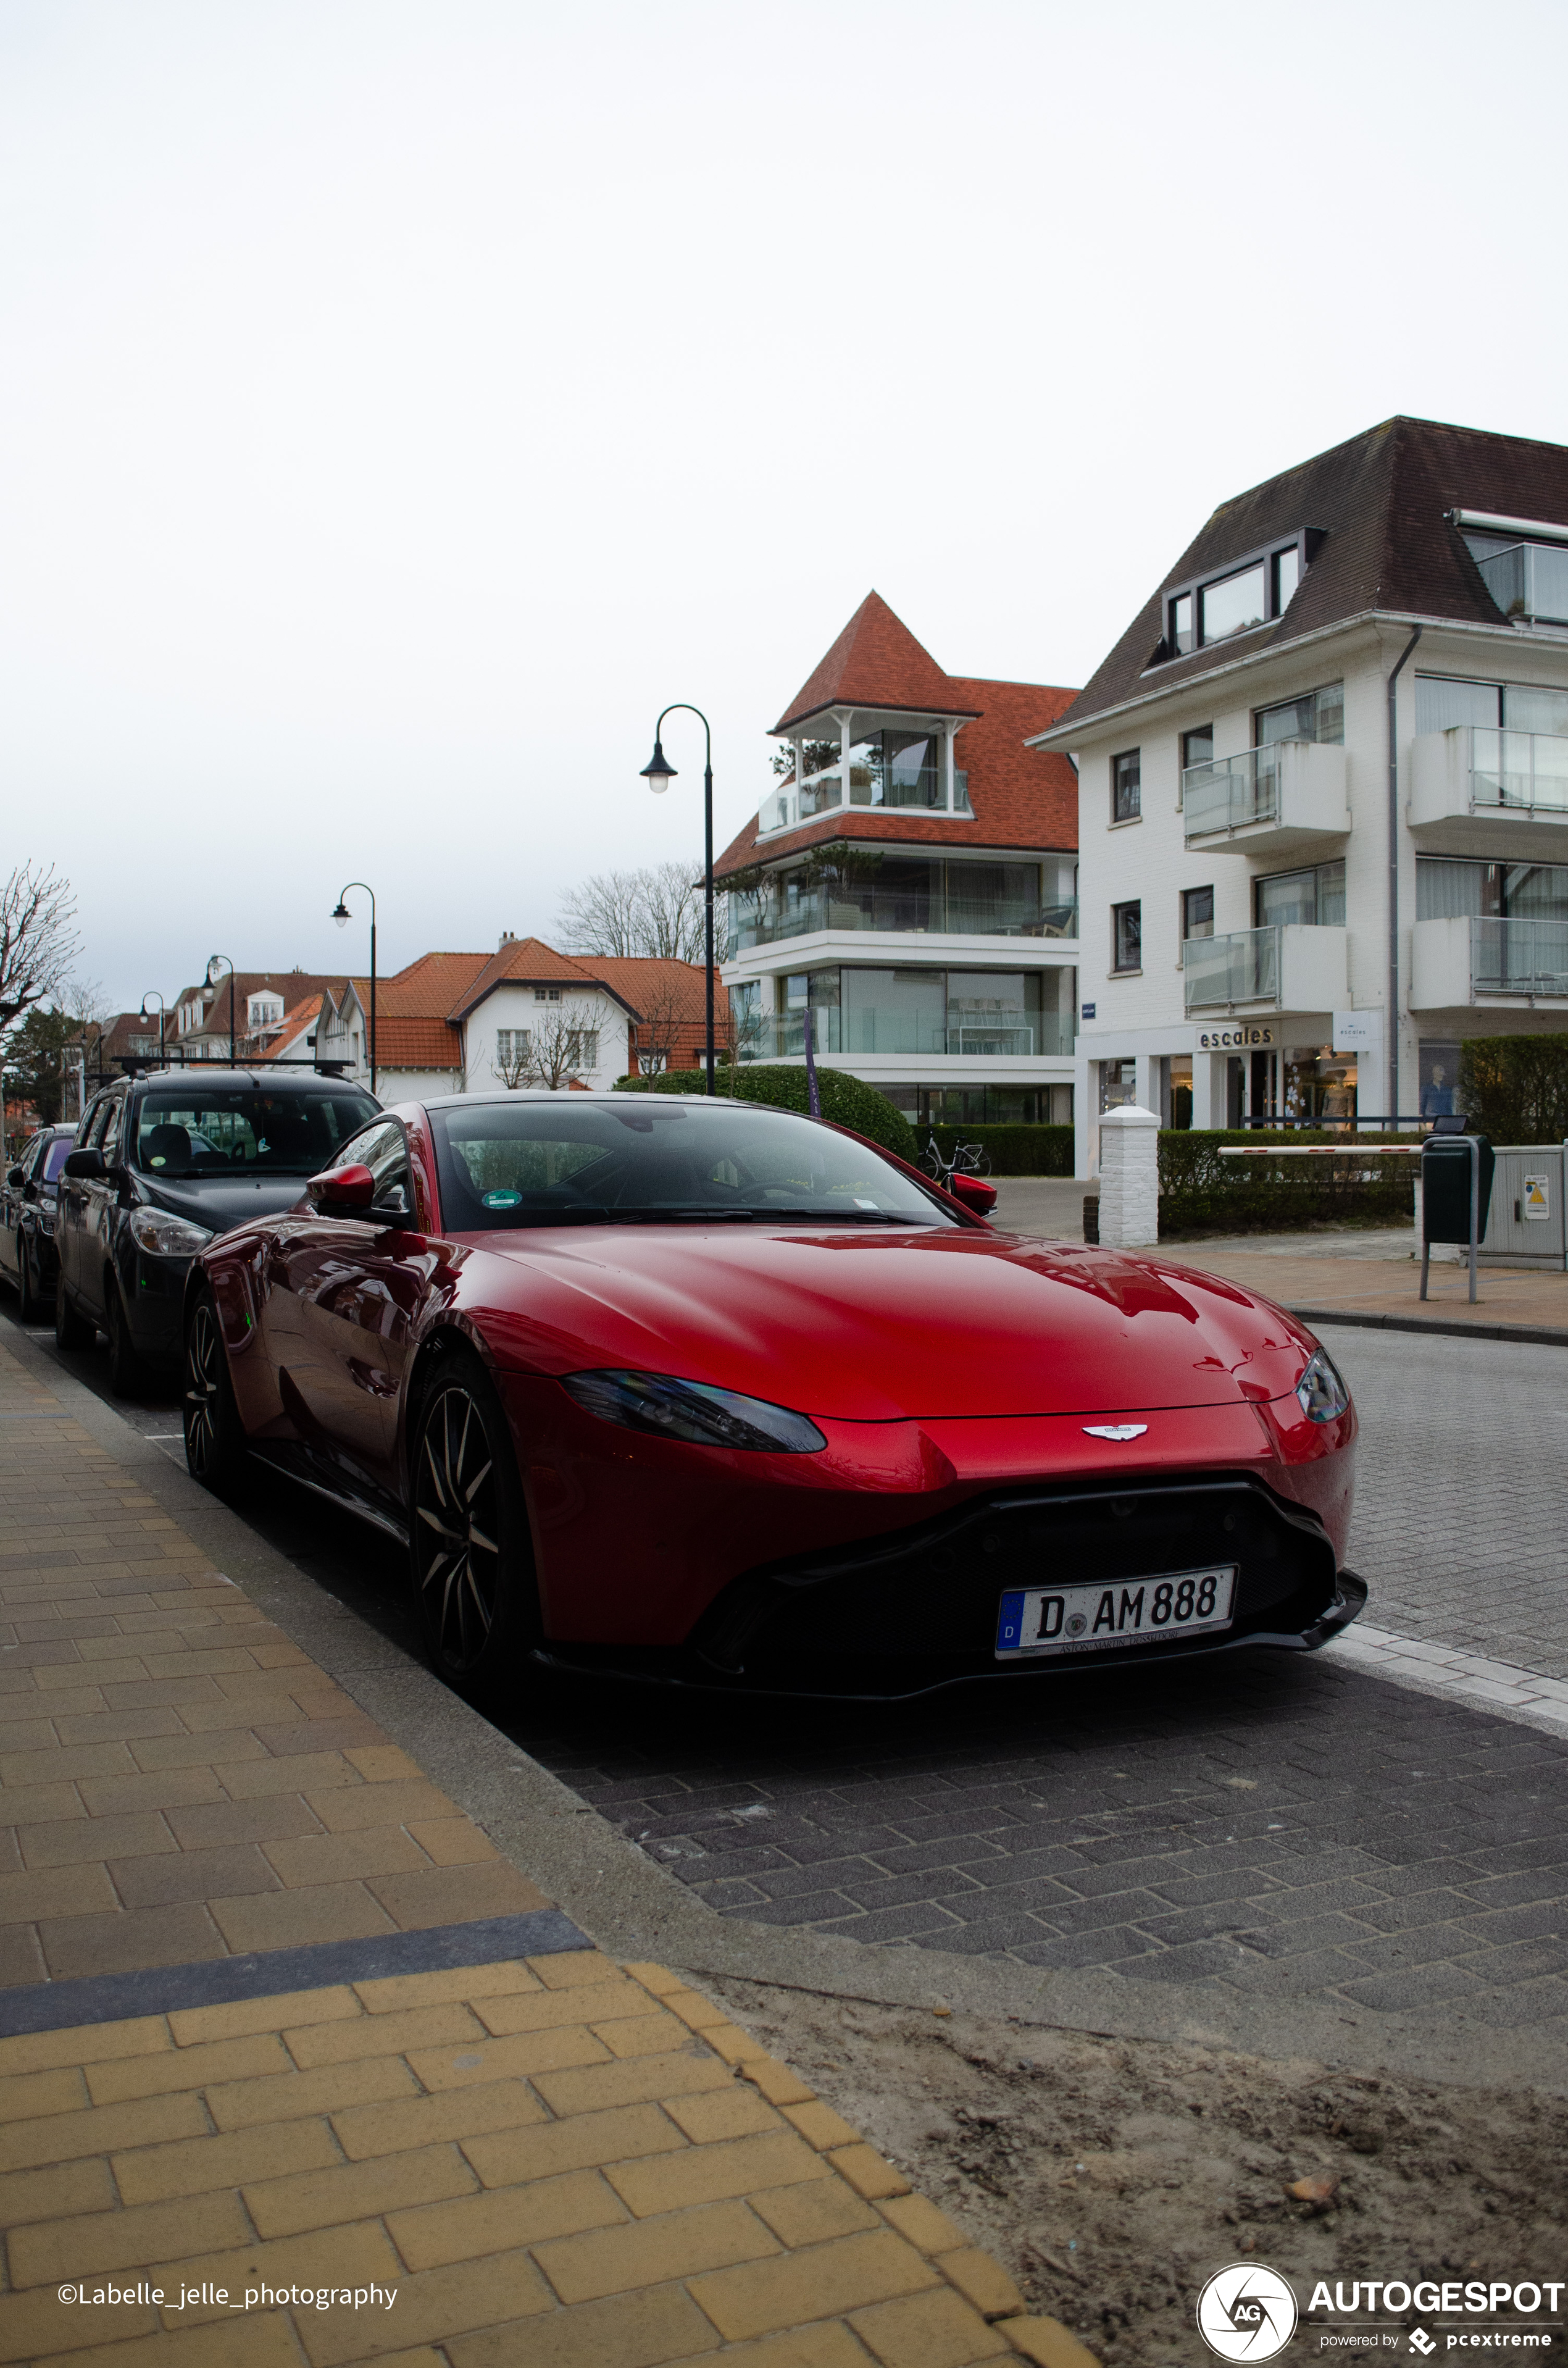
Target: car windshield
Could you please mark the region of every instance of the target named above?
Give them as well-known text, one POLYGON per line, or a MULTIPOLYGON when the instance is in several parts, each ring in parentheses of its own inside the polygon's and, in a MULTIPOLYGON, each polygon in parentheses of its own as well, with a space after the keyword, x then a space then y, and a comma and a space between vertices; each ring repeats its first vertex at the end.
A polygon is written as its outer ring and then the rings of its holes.
POLYGON ((236 1170, 279 1175, 310 1176, 329 1166, 337 1144, 375 1115, 376 1103, 353 1090, 312 1091, 289 1087, 251 1089, 186 1085, 151 1089, 142 1099, 137 1114, 134 1164, 140 1170, 162 1179, 233 1174, 236 1170))
POLYGON ((65 1159, 74 1146, 74 1136, 70 1133, 54 1138, 47 1146, 41 1165, 35 1180, 40 1183, 57 1183, 62 1170, 65 1159))
POLYGON ((460 1233, 577 1222, 677 1221, 684 1218, 937 1226, 959 1223, 932 1195, 867 1145, 794 1114, 725 1099, 681 1103, 631 1097, 602 1099, 563 1095, 544 1099, 478 1099, 431 1110, 446 1227, 460 1233))

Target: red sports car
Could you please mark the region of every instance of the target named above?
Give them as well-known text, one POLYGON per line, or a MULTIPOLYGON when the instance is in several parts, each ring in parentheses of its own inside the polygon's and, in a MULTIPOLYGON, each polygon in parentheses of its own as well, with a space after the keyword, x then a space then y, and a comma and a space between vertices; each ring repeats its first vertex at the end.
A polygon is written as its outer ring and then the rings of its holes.
POLYGON ((221 1486, 248 1454, 406 1539, 425 1636, 441 1675, 474 1700, 504 1697, 532 1661, 715 1687, 877 1696, 1266 1644, 1311 1650, 1357 1616, 1367 1588, 1343 1566, 1357 1423, 1346 1388, 1314 1337, 1275 1306, 1223 1280, 1165 1260, 1009 1234, 984 1222, 993 1189, 960 1178, 950 1195, 852 1133, 733 1099, 522 1093, 448 1099, 378 1112, 290 1212, 249 1223, 210 1245, 193 1267, 185 1311, 187 1462, 199 1480, 221 1486))

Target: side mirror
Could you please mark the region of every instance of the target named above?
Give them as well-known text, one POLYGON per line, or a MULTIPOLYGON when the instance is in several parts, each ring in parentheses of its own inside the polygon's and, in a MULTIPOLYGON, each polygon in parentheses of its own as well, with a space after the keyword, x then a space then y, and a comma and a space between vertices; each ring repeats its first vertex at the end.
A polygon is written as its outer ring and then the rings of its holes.
POLYGON ((952 1196, 971 1213, 981 1217, 987 1217, 994 1208, 998 1197, 996 1187, 986 1179, 969 1174, 956 1174, 949 1180, 947 1188, 952 1196))
POLYGON ((25 1174, 21 1166, 14 1166, 9 1168, 6 1178, 7 1186, 13 1190, 20 1189, 25 1181, 25 1174))
POLYGON ((65 1176, 77 1180, 100 1180, 106 1178, 108 1172, 100 1149, 95 1147, 76 1149, 71 1152, 65 1160, 63 1171, 65 1176))
POLYGON ((369 1167, 356 1163, 312 1177, 306 1187, 308 1199, 323 1214, 357 1214, 369 1212, 373 1201, 374 1179, 369 1167))

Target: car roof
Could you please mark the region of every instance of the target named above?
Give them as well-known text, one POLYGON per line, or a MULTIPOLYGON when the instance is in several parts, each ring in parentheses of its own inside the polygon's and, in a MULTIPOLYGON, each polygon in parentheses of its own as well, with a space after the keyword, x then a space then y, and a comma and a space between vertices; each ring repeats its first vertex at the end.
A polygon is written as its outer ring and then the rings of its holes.
POLYGON ((369 1089, 347 1078, 334 1076, 316 1070, 278 1072, 271 1064, 257 1068, 172 1064, 165 1068, 138 1073, 134 1077, 112 1082, 104 1091, 188 1084, 197 1087, 244 1088, 256 1090, 282 1088, 359 1093, 371 1099, 369 1089))

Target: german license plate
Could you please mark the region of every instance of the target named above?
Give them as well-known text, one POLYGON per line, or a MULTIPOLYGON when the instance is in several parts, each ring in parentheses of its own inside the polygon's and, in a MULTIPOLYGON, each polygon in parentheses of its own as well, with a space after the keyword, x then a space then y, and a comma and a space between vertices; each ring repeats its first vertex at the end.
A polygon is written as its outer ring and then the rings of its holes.
POLYGON ((1233 1563, 1115 1582, 1007 1591, 1001 1598, 995 1648, 996 1658, 1094 1653, 1170 1636, 1184 1636, 1230 1626, 1237 1567, 1233 1563))

